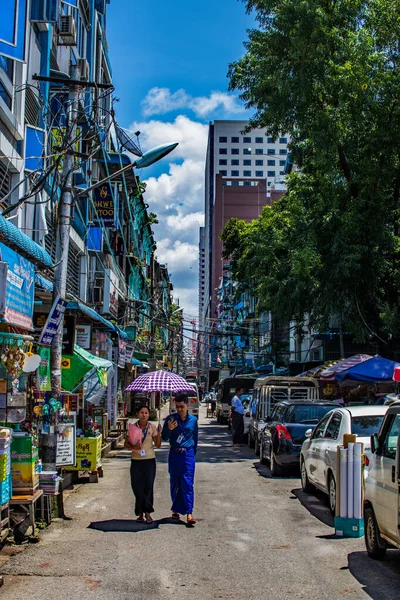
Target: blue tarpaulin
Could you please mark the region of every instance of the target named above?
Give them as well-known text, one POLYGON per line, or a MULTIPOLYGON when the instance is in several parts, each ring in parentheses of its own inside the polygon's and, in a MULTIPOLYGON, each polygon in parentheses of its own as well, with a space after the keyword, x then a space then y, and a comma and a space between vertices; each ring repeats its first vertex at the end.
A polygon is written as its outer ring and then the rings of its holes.
POLYGON ((373 357, 353 367, 335 374, 335 378, 338 382, 347 379, 355 381, 376 382, 392 381, 395 367, 400 366, 400 364, 385 358, 379 357, 373 357))

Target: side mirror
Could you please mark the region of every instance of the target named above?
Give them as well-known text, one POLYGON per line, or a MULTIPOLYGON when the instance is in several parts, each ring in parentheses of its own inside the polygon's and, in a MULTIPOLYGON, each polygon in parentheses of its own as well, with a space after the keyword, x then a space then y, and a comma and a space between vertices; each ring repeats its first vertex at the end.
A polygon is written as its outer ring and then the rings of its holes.
POLYGON ((371 451, 372 453, 376 453, 379 447, 379 442, 378 433, 377 435, 376 433, 372 435, 370 439, 371 445, 371 451))
POLYGON ((305 432, 305 437, 309 439, 312 437, 313 431, 311 428, 309 429, 305 432))

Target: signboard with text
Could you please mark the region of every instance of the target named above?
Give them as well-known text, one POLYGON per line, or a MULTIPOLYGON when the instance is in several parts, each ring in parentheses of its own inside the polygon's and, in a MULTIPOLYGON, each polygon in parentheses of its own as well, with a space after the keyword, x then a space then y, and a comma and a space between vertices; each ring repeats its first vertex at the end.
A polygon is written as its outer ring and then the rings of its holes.
POLYGON ((76 327, 76 344, 82 348, 87 350, 91 349, 92 327, 91 325, 82 325, 78 324, 76 327))
POLYGON ((64 314, 67 306, 67 301, 58 296, 55 300, 49 314, 40 336, 39 340, 39 344, 46 346, 51 346, 52 343, 64 318, 64 314))
POLYGON ((75 465, 76 461, 76 429, 75 424, 67 423, 58 424, 57 431, 56 467, 61 467, 75 465))
POLYGON ((112 193, 112 189, 109 183, 105 183, 93 190, 93 197, 95 209, 95 213, 93 219, 94 226, 114 227, 115 220, 114 201, 112 193))
POLYGON ((0 282, 0 312, 7 323, 24 329, 33 330, 33 324, 32 320, 34 303, 34 268, 33 264, 0 242, 0 259, 9 266, 2 264, 2 276, 0 282))

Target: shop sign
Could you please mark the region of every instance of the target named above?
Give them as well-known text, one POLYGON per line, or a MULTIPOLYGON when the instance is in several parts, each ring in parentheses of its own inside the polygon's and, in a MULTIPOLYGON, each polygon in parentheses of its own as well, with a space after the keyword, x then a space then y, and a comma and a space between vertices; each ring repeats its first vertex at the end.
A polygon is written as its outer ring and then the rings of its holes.
POLYGON ((26 259, 22 257, 2 243, 0 243, 0 259, 4 262, 0 262, 0 313, 8 324, 30 330, 34 329, 32 320, 34 303, 34 265, 26 259))
POLYGON ((70 369, 71 367, 71 359, 63 357, 61 363, 61 368, 64 369, 70 369))
POLYGON ((63 424, 59 424, 57 428, 57 433, 56 440, 57 444, 56 455, 56 466, 61 467, 75 465, 76 461, 76 429, 74 424, 68 423, 63 424))
POLYGON ((119 296, 118 291, 118 279, 114 272, 110 269, 106 269, 105 272, 104 288, 104 292, 103 313, 109 314, 117 318, 118 316, 118 300, 119 296))
POLYGON ((115 222, 114 201, 111 187, 109 183, 105 183, 94 189, 93 192, 94 205, 96 210, 93 219, 94 226, 113 228, 115 222))
POLYGON ((68 355, 72 355, 74 351, 75 330, 76 326, 76 315, 64 315, 63 333, 62 354, 68 355))
POLYGON ((39 391, 51 391, 51 383, 50 360, 50 349, 46 347, 39 347, 38 350, 41 360, 38 371, 39 385, 39 391))
POLYGON ((78 324, 76 327, 76 344, 82 348, 87 350, 91 349, 92 329, 92 325, 82 325, 78 324))
POLYGON ((120 338, 119 343, 119 348, 118 365, 121 369, 125 367, 126 357, 126 342, 120 338))
POLYGON ((67 301, 58 296, 55 300, 48 316, 46 322, 39 339, 39 344, 46 346, 51 346, 54 339, 64 318, 64 314, 67 306, 67 301))
POLYGON ((126 345, 126 352, 125 361, 126 363, 131 364, 133 356, 134 348, 134 347, 130 345, 126 345))

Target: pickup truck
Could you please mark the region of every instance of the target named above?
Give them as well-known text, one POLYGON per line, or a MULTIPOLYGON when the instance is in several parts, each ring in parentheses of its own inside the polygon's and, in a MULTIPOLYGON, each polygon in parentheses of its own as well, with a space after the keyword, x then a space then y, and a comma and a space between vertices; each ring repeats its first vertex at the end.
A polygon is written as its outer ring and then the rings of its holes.
POLYGON ((400 490, 400 440, 399 436, 400 424, 400 403, 393 403, 387 411, 378 433, 371 437, 371 452, 365 486, 364 522, 365 526, 365 541, 368 554, 375 559, 383 559, 388 546, 400 549, 400 514, 399 510, 400 490))

